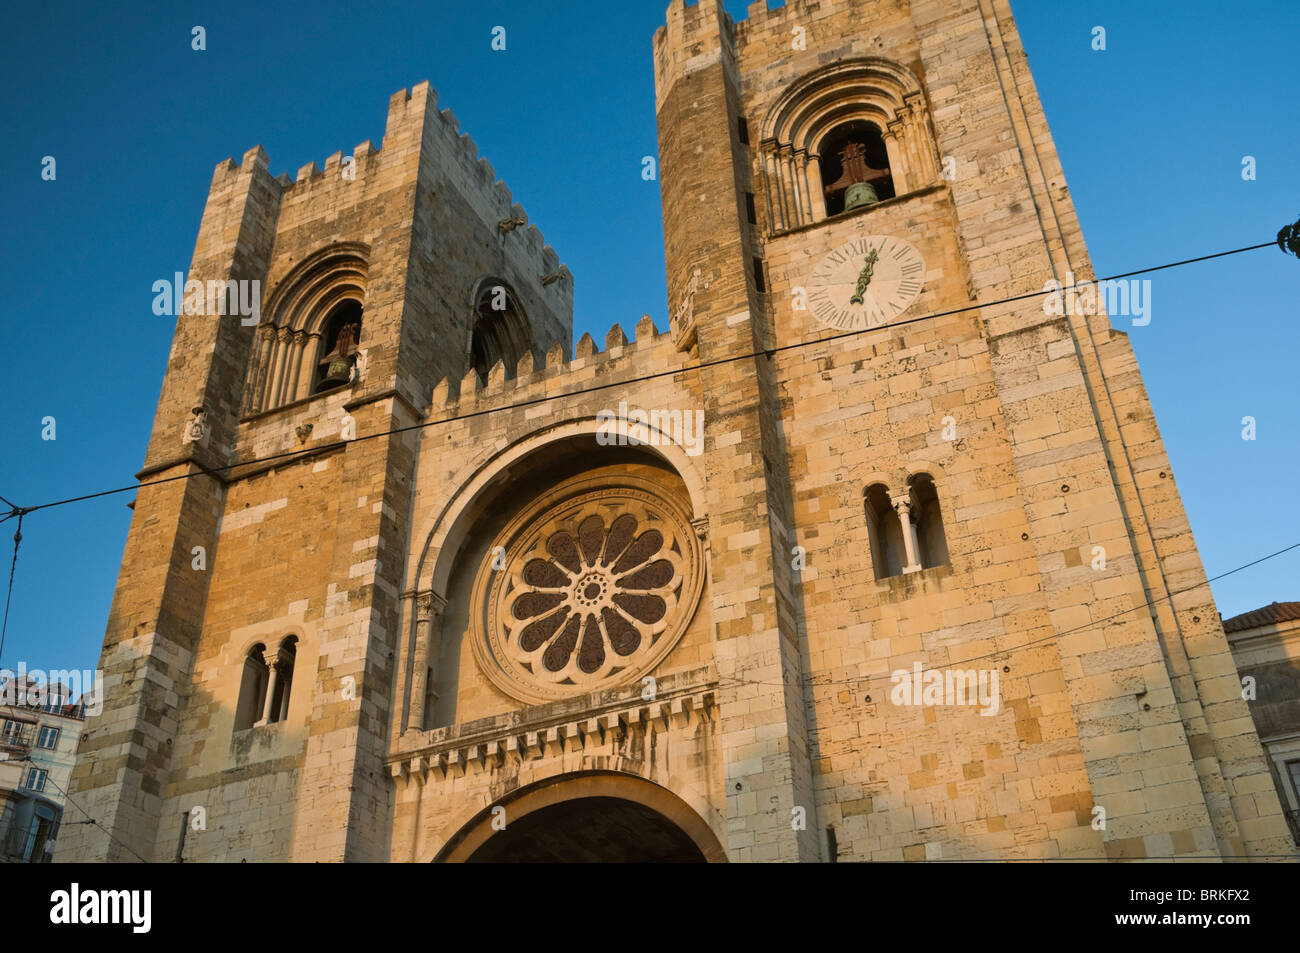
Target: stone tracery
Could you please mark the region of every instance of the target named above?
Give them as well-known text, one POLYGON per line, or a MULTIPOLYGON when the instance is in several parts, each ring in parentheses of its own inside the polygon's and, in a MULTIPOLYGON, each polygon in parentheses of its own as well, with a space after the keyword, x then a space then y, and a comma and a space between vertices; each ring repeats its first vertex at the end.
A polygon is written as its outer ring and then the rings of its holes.
POLYGON ((483 629, 473 643, 481 666, 499 687, 521 699, 536 701, 555 699, 631 680, 653 667, 676 642, 694 611, 702 579, 701 546, 687 516, 641 481, 629 477, 616 486, 550 495, 528 510, 502 535, 507 554, 506 570, 494 571, 489 564, 479 575, 474 604, 484 606, 483 629))

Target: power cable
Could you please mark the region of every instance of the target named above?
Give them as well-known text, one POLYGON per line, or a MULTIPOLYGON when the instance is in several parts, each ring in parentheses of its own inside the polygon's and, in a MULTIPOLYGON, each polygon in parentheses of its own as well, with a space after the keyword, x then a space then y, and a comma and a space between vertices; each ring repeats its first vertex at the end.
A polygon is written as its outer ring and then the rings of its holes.
MULTIPOLYGON (((315 455, 354 443, 452 423, 492 414, 525 408, 548 402, 616 388, 623 388, 657 379, 764 356, 770 358, 775 354, 897 328, 925 321, 1022 301, 1102 283, 1206 261, 1275 246, 1276 239, 1266 242, 1121 273, 1109 277, 1077 282, 1058 288, 1047 288, 989 302, 976 303, 956 308, 913 317, 875 327, 848 331, 817 338, 700 362, 687 366, 648 374, 628 379, 520 401, 334 442, 232 463, 218 467, 201 469, 201 473, 212 474, 307 455, 315 455)), ((24 512, 31 512, 193 478, 201 474, 192 472, 26 507, 24 512)))
MULTIPOLYGON (((88 824, 93 825, 104 831, 111 841, 134 856, 142 863, 150 863, 128 845, 116 837, 70 797, 67 791, 60 787, 49 775, 47 770, 45 782, 57 789, 67 803, 73 806, 88 819, 82 822, 70 822, 74 824, 88 824)), ((21 759, 17 759, 15 763, 27 763, 35 767, 39 767, 28 754, 21 759)), ((62 822, 59 826, 64 826, 62 822)))
MULTIPOLYGON (((956 668, 975 661, 998 658, 1003 658, 1031 647, 1060 639, 1108 622, 1141 609, 1148 609, 1167 599, 1171 602, 1174 597, 1198 589, 1263 562, 1299 548, 1299 541, 1284 548, 1188 587, 1147 602, 1059 633, 1055 633, 1009 648, 949 663, 944 668, 956 668)), ((874 682, 892 680, 892 673, 888 675, 856 677, 816 681, 814 676, 807 676, 808 684, 813 687, 827 687, 844 684, 869 685, 874 682)), ((779 687, 787 683, 753 681, 727 676, 727 681, 737 684, 779 687)))

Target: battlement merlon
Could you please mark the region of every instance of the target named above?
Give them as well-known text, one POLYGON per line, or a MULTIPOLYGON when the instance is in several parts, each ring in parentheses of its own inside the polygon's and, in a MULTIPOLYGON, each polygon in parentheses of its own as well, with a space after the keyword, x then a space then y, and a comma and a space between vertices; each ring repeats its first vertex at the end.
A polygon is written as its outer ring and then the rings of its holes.
POLYGON ((208 203, 212 204, 213 197, 236 187, 236 183, 255 175, 260 171, 269 177, 269 157, 261 145, 256 145, 247 150, 238 164, 233 158, 228 157, 216 165, 210 186, 208 203))
POLYGON ((658 330, 649 315, 643 315, 635 326, 632 340, 617 322, 605 334, 603 351, 590 333, 584 333, 575 346, 571 358, 565 342, 554 342, 540 361, 530 352, 520 358, 513 377, 508 378, 503 362, 499 361, 490 369, 485 382, 472 368, 457 382, 443 378, 433 389, 429 412, 434 418, 464 410, 472 402, 477 408, 500 407, 513 401, 541 396, 557 396, 557 390, 573 386, 575 396, 598 380, 602 386, 596 393, 605 393, 612 377, 625 377, 631 385, 650 371, 681 371, 687 368, 692 359, 678 350, 670 333, 658 330))
POLYGON ((268 249, 263 247, 274 230, 280 207, 282 189, 277 179, 270 177, 268 155, 258 144, 247 151, 239 164, 228 158, 216 166, 200 224, 194 252, 187 277, 197 279, 265 279, 268 249), (232 234, 240 236, 232 245, 230 239, 232 234), (259 238, 250 245, 254 233, 259 238), (255 246, 257 254, 250 254, 255 246))
POLYGON ((399 89, 390 96, 384 133, 381 148, 388 149, 401 140, 418 140, 430 115, 437 114, 437 93, 425 79, 408 89, 399 89))
MULTIPOLYGON (((746 36, 776 29, 786 33, 795 25, 809 25, 814 18, 824 18, 836 8, 844 8, 845 0, 788 0, 780 6, 769 8, 765 0, 754 0, 747 8, 746 17, 735 24, 737 44, 743 46, 746 36)), ((847 0, 851 6, 856 0, 847 0)))
MULTIPOLYGON (((721 0, 698 0, 694 4, 683 0, 672 0, 666 12, 665 25, 659 28, 654 37, 657 98, 661 104, 672 84, 670 78, 687 74, 717 60, 719 51, 742 51, 747 37, 775 31, 785 33, 794 24, 808 25, 817 19, 824 19, 831 8, 841 7, 846 0, 787 0, 780 6, 769 8, 767 0, 753 0, 747 8, 745 18, 735 21, 726 13, 721 0)), ((847 0, 851 6, 862 0, 847 0)))
MULTIPOLYGON (((444 185, 454 189, 473 210, 487 232, 522 248, 525 256, 533 263, 526 269, 541 286, 552 307, 571 318, 573 276, 504 183, 470 137, 460 131, 458 119, 450 109, 439 109, 437 93, 426 80, 408 89, 403 88, 390 95, 382 147, 377 149, 368 138, 356 146, 349 157, 339 150, 325 159, 323 169, 313 160, 302 166, 293 177, 283 173, 272 180, 284 198, 303 190, 338 189, 345 170, 364 188, 369 174, 399 162, 412 181, 422 176, 421 167, 433 170, 440 190, 444 185), (383 157, 383 166, 371 166, 371 160, 378 161, 383 157)), ((266 170, 270 161, 260 145, 248 150, 240 164, 228 158, 216 166, 209 197, 228 192, 242 175, 247 176, 254 169, 266 170)))

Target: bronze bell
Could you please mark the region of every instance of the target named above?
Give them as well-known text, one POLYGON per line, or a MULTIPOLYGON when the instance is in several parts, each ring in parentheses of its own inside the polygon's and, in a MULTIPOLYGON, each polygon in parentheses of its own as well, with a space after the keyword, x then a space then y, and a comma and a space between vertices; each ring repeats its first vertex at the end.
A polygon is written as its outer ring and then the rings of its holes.
POLYGON ((846 211, 855 208, 875 204, 880 201, 879 197, 872 185, 866 182, 856 182, 849 186, 845 193, 845 202, 844 207, 846 211))
POLYGON ((320 384, 321 388, 334 386, 347 382, 351 376, 351 363, 348 359, 341 356, 335 356, 330 361, 320 384))
POLYGON ((838 153, 842 166, 842 173, 839 179, 825 188, 826 194, 844 189, 844 211, 877 203, 881 200, 874 187, 870 184, 871 180, 884 178, 889 175, 888 169, 875 169, 867 162, 865 143, 850 142, 838 153))
POLYGON ((351 378, 356 349, 355 342, 361 328, 356 324, 347 324, 340 329, 335 348, 318 362, 319 365, 326 365, 324 373, 316 389, 318 393, 324 390, 347 383, 351 378))

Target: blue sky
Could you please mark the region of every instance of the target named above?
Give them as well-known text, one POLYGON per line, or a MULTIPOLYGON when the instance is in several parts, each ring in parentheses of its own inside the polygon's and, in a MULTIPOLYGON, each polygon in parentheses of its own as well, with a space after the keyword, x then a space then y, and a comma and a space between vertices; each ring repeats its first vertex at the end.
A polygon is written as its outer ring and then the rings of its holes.
MULTIPOLYGON (((7 358, 0 380, 0 494, 25 506, 129 483, 142 462, 174 323, 153 315, 151 284, 188 266, 213 167, 260 142, 278 175, 368 140, 380 143, 389 94, 427 78, 576 276, 575 336, 589 330, 598 340, 615 320, 630 329, 645 311, 667 326, 658 184, 641 179, 641 157, 657 153, 650 40, 666 6, 663 0, 374 4, 325 0, 310 5, 251 3, 23 4, 7 12, 0 92, 9 145, 0 155, 0 242, 10 294, 0 318, 7 358), (191 27, 206 27, 207 51, 191 50, 191 27), (491 29, 506 26, 507 51, 490 49, 491 29), (41 159, 55 156, 57 179, 41 181, 41 159), (40 439, 45 416, 56 418, 57 440, 40 439)), ((1015 12, 1097 273, 1103 275, 1266 240, 1300 213, 1292 40, 1300 31, 1300 4, 1255 2, 1247 15, 1226 15, 1222 4, 1016 1, 1015 12), (1107 29, 1107 50, 1091 50, 1093 26, 1107 29), (1255 156, 1257 180, 1242 180, 1242 158, 1255 156)), ((1207 570, 1212 576, 1300 540, 1300 501, 1293 489, 1300 462, 1295 373, 1300 357, 1295 322, 1300 263, 1270 249, 1152 276, 1152 323, 1129 331, 1207 570), (1241 439, 1242 419, 1256 417, 1257 440, 1241 439)), ((128 493, 34 513, 26 520, 2 665, 52 668, 95 667, 130 517, 128 493)), ((1299 550, 1214 585, 1225 617, 1272 601, 1300 599, 1299 550)), ((14 521, 0 527, 0 558, 7 574, 14 521)), ((747 3, 727 4, 742 19, 747 3)))

